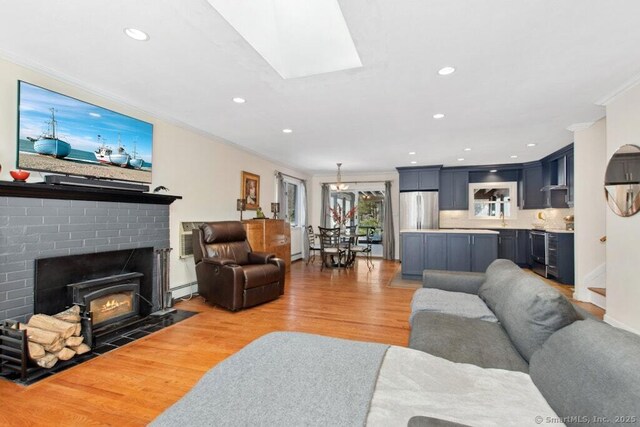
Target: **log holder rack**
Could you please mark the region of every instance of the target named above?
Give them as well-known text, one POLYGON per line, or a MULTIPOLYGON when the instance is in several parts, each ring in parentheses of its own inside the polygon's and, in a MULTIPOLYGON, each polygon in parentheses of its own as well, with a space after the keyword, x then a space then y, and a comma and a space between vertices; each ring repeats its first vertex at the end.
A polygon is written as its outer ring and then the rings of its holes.
POLYGON ((0 375, 5 376, 13 373, 19 375, 21 380, 26 380, 32 372, 43 368, 35 366, 30 362, 27 335, 27 331, 19 329, 20 322, 9 320, 5 320, 0 327, 0 375))

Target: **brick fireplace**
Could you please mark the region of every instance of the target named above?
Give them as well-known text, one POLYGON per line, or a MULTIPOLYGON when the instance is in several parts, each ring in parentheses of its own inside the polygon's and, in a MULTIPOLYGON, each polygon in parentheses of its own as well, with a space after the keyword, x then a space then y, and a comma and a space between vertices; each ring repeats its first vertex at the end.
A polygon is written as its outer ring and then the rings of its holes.
MULTIPOLYGON (((34 311, 35 263, 37 259, 82 254, 88 254, 147 247, 158 249, 169 247, 169 204, 179 197, 100 189, 90 189, 82 187, 55 186, 40 184, 10 183, 2 182, 0 186, 0 321, 7 319, 25 321, 34 311)), ((154 310, 159 308, 154 288, 151 298, 155 305, 154 310)), ((155 269, 152 269, 152 283, 155 283, 155 269)))

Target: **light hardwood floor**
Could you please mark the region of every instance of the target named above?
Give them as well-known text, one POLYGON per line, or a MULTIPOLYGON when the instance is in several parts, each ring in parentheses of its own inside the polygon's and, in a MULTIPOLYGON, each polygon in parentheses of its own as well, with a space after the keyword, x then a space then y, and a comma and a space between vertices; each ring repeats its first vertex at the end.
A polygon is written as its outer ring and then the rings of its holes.
POLYGON ((187 392, 206 371, 253 340, 271 331, 299 331, 338 337, 406 346, 409 334, 408 317, 413 289, 391 288, 387 286, 399 268, 399 263, 374 259, 375 268, 370 272, 361 260, 353 269, 320 271, 319 262, 307 266, 301 262, 295 262, 287 276, 286 294, 278 300, 236 313, 205 305, 199 297, 176 304, 177 308, 196 311, 200 314, 128 345, 27 387, 0 380, 0 426, 45 425, 49 426, 98 425, 137 426, 145 425, 187 392))

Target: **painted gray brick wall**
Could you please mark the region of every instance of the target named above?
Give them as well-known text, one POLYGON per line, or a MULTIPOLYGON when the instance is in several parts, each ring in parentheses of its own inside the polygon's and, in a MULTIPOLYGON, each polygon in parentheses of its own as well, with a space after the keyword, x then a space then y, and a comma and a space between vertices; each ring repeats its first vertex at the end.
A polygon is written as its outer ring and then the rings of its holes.
POLYGON ((169 247, 169 206, 144 204, 5 197, 0 197, 0 320, 11 319, 25 321, 33 313, 34 291, 34 259, 41 258, 90 253, 152 246, 156 249, 169 247))

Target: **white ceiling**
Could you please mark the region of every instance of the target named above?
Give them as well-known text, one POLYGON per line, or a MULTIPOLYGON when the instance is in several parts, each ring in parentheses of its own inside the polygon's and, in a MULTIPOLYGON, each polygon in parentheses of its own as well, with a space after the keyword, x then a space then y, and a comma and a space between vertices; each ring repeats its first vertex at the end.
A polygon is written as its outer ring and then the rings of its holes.
POLYGON ((464 165, 518 162, 537 159, 573 141, 567 126, 601 119, 605 109, 594 103, 640 76, 640 0, 540 0, 527 2, 508 0, 340 0, 342 11, 363 64, 361 68, 285 80, 204 0, 0 0, 0 55, 36 67, 98 93, 217 136, 276 161, 310 173, 334 171, 336 162, 343 162, 343 173, 387 171, 415 160, 420 164, 464 165), (149 33, 151 40, 137 43, 123 35, 124 27, 136 27, 149 33), (439 67, 454 65, 458 71, 447 78, 437 74, 439 67), (231 102, 233 97, 247 98, 242 106, 231 102), (446 118, 434 121, 432 115, 445 112, 446 118), (293 134, 282 134, 282 128, 293 128, 293 134), (532 149, 525 146, 532 142, 539 144, 532 149))

